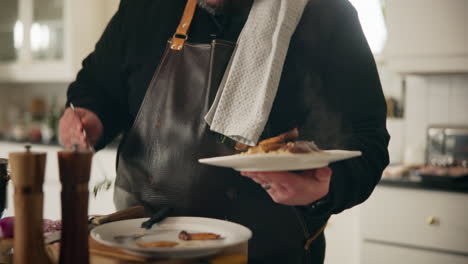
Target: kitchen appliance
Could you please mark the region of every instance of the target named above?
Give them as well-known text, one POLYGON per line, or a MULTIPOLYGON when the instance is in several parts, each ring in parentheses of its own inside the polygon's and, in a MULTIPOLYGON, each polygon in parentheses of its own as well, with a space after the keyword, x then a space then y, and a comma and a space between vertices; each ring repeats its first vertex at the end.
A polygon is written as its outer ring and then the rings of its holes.
POLYGON ((419 169, 419 174, 423 183, 429 185, 448 188, 453 190, 457 189, 464 190, 468 190, 468 127, 442 126, 430 126, 427 131, 426 165, 419 169))
POLYGON ((440 166, 444 167, 451 166, 455 166, 468 167, 468 127, 446 126, 430 126, 427 131, 426 165, 440 166))

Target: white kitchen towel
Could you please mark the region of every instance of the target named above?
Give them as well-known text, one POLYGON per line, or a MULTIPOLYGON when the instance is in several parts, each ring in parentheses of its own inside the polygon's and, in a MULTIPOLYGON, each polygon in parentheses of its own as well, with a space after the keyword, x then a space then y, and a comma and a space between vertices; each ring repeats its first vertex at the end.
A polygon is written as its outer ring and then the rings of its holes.
POLYGON ((222 134, 234 140, 251 146, 256 145, 267 123, 278 88, 291 38, 297 27, 307 4, 309 0, 254 0, 248 19, 239 37, 237 45, 213 103, 204 120, 209 124, 212 131, 222 134))

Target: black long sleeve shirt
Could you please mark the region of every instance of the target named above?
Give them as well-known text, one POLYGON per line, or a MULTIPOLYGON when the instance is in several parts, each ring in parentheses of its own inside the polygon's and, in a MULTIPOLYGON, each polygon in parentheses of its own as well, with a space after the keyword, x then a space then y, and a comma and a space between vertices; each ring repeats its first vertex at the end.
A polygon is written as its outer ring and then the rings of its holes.
MULTIPOLYGON (((293 37, 278 92, 264 136, 273 136, 293 127, 299 127, 303 137, 314 140, 323 148, 339 148, 363 151, 362 157, 330 165, 333 170, 328 205, 320 211, 320 216, 338 213, 366 200, 380 179, 382 171, 388 163, 387 145, 389 137, 385 127, 386 107, 375 63, 359 23, 356 11, 347 0, 311 0, 293 37)), ((77 106, 89 109, 98 115, 104 126, 104 134, 97 148, 102 148, 118 134, 126 131, 131 127, 152 77, 160 61, 168 39, 174 34, 185 6, 186 0, 122 0, 118 11, 110 22, 95 49, 83 62, 83 68, 68 89, 68 100, 77 106)), ((236 14, 227 19, 213 16, 198 8, 189 33, 189 41, 199 43, 209 42, 214 34, 218 35, 223 31, 222 38, 235 42, 246 19, 246 14, 236 14)))

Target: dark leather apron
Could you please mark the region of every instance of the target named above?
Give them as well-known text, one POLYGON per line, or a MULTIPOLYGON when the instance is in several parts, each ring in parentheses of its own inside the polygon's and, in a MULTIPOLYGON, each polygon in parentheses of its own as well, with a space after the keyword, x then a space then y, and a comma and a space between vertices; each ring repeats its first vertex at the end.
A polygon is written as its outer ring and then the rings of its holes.
POLYGON ((266 192, 254 182, 241 176, 233 170, 202 165, 198 163, 198 159, 202 158, 233 154, 234 150, 231 145, 223 143, 220 136, 210 131, 204 119, 212 103, 234 48, 234 44, 215 39, 211 44, 194 44, 186 43, 187 33, 196 8, 196 0, 189 0, 183 18, 175 36, 170 41, 158 68, 154 75, 132 128, 126 135, 120 146, 115 198, 117 208, 121 209, 141 203, 149 204, 156 209, 165 206, 173 207, 173 216, 195 216, 210 217, 237 222, 250 228, 254 235, 249 244, 249 263, 312 263, 311 252, 304 249, 304 243, 311 236, 301 214, 295 208, 274 203, 266 192))

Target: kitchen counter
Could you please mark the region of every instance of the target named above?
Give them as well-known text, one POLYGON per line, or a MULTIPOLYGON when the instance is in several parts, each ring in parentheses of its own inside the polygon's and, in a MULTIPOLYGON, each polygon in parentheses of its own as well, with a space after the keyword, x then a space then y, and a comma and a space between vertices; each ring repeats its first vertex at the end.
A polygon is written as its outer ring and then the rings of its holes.
POLYGON ((384 178, 380 181, 379 185, 383 186, 398 187, 414 189, 429 190, 441 191, 450 192, 464 193, 468 193, 468 180, 461 183, 456 184, 450 183, 440 183, 442 182, 434 183, 430 183, 422 182, 420 177, 408 177, 404 178, 398 178, 392 179, 384 178))

